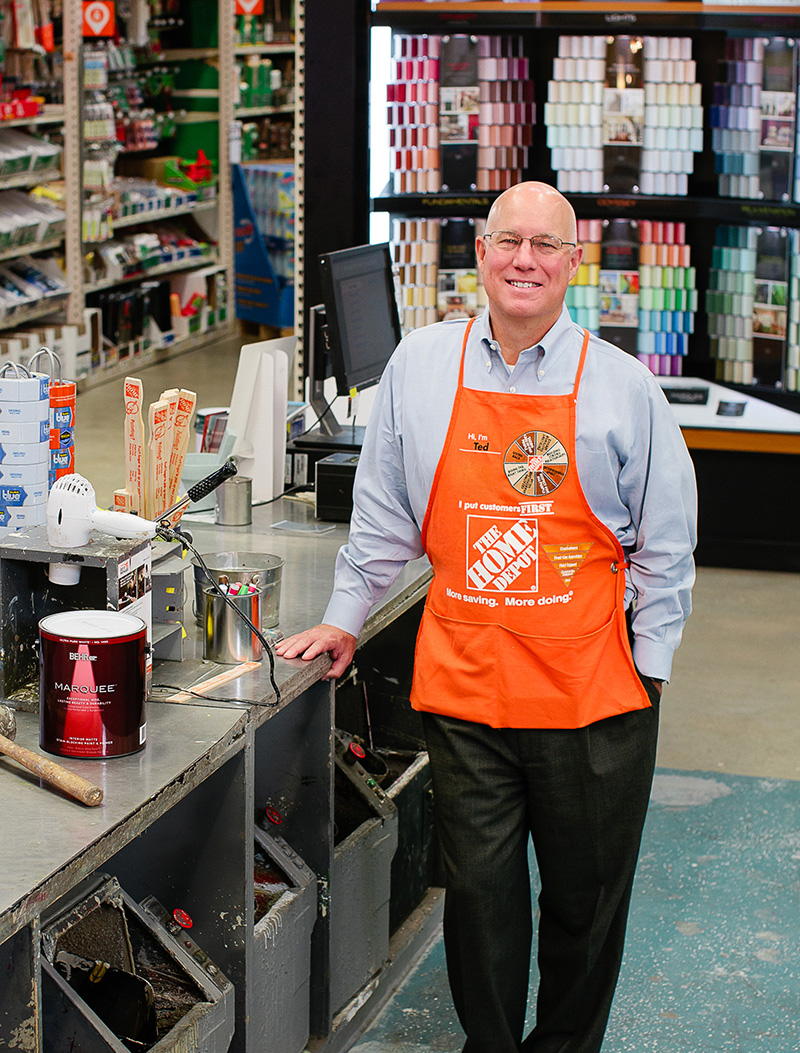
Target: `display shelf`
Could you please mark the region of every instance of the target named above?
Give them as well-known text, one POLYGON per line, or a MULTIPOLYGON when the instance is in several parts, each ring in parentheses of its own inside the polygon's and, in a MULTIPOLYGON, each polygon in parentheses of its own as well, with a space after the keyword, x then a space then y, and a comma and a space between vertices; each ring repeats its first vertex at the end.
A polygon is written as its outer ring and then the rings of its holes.
POLYGON ((0 177, 0 190, 34 186, 53 180, 58 180, 62 178, 61 170, 55 168, 45 170, 21 172, 8 176, 0 177))
POLYGON ((197 201, 172 208, 138 212, 138 213, 118 218, 113 218, 111 222, 114 230, 138 225, 145 222, 150 223, 190 214, 193 215, 213 210, 217 204, 216 199, 207 201, 197 201))
POLYGON ((245 57, 251 55, 281 55, 294 54, 296 49, 294 43, 262 43, 264 44, 242 45, 236 45, 234 48, 234 54, 238 57, 245 57))
POLYGON ((222 268, 218 255, 213 254, 167 263, 159 264, 145 269, 139 274, 117 279, 105 279, 95 282, 87 283, 84 288, 87 293, 96 292, 115 287, 125 285, 163 275, 177 273, 211 265, 220 264, 216 269, 221 270, 222 268))
POLYGON ((65 110, 63 106, 53 105, 46 105, 42 113, 32 117, 28 117, 7 119, 0 121, 0 129, 12 127, 22 127, 34 125, 40 125, 59 124, 63 123, 65 115, 65 110))
MULTIPOLYGON (((728 198, 692 197, 680 199, 680 218, 685 219, 714 220, 725 223, 758 223, 800 225, 800 204, 728 198)), ((374 212, 389 212, 397 216, 442 217, 455 215, 484 216, 499 193, 487 192, 469 193, 441 192, 409 194, 385 193, 372 198, 371 207, 374 212)), ((676 219, 676 198, 671 196, 606 194, 598 195, 572 193, 568 195, 577 213, 584 218, 602 218, 624 214, 627 218, 676 219)))
POLYGON ((159 63, 164 62, 179 62, 192 60, 215 59, 219 56, 219 48, 184 48, 182 49, 166 49, 162 52, 162 56, 153 60, 159 63))
POLYGON ((69 293, 65 292, 49 297, 45 297, 26 306, 21 306, 10 312, 0 315, 0 330, 22 326, 34 320, 44 318, 59 312, 64 308, 69 293))
POLYGON ((59 237, 40 242, 33 242, 28 244, 15 246, 0 250, 0 261, 11 259, 21 256, 56 249, 62 246, 64 242, 64 237, 59 237))
POLYGON ((784 29, 796 32, 797 18, 793 5, 705 4, 701 2, 630 0, 620 0, 612 5, 602 0, 544 0, 532 3, 521 2, 507 3, 502 0, 481 0, 464 4, 423 0, 379 0, 373 12, 372 25, 388 25, 408 31, 434 31, 439 27, 452 28, 457 26, 490 30, 537 28, 568 28, 577 24, 587 28, 630 27, 675 31, 710 28, 752 28, 754 17, 768 30, 784 29))
POLYGON ((137 368, 144 368, 149 365, 160 363, 192 351, 218 345, 221 341, 234 335, 235 328, 232 321, 174 342, 164 347, 153 347, 145 349, 134 356, 125 357, 112 364, 77 378, 77 389, 79 393, 106 383, 110 380, 129 375, 132 363, 136 363, 137 368))
POLYGON ((245 107, 236 107, 234 112, 237 119, 241 118, 274 115, 292 115, 295 111, 295 107, 291 105, 283 106, 267 106, 245 107))

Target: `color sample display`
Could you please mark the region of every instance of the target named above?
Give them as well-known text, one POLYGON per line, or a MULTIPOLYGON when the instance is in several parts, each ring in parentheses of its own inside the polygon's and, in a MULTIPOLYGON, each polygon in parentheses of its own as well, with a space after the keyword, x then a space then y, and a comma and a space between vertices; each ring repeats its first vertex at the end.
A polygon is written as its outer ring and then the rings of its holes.
POLYGON ((717 229, 706 301, 712 356, 717 359, 717 377, 724 381, 746 384, 753 383, 800 391, 800 267, 798 263, 800 230, 781 227, 722 226, 717 229))
POLYGON ((557 188, 566 193, 624 192, 674 196, 688 193, 688 175, 693 171, 694 153, 702 151, 703 119, 700 84, 696 82, 696 67, 691 55, 692 43, 689 37, 561 36, 544 114, 552 168, 557 174, 557 188))
POLYGON ((387 89, 389 140, 393 156, 393 193, 430 193, 445 190, 501 190, 520 180, 526 167, 535 113, 528 59, 522 55, 522 41, 518 36, 398 35, 393 36, 393 78, 387 89))
POLYGON ((720 196, 783 201, 800 200, 797 182, 797 120, 798 47, 795 41, 780 37, 768 38, 731 38, 726 41, 725 59, 721 64, 721 81, 715 84, 710 116, 720 196))

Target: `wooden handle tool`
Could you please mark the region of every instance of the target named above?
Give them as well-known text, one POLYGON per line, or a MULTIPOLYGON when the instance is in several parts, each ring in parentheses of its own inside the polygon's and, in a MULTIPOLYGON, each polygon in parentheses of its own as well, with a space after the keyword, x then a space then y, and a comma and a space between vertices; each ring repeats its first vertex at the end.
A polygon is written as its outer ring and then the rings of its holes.
POLYGON ((4 735, 0 735, 0 752, 13 759, 46 782, 60 789, 89 807, 99 805, 103 799, 103 790, 58 764, 16 744, 4 735))

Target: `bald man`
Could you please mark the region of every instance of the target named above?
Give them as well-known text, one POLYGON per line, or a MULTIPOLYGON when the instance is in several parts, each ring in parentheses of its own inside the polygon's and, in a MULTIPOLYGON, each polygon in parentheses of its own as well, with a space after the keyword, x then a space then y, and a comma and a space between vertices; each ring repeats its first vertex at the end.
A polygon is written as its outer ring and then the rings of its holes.
POLYGON ((357 471, 350 539, 337 558, 335 587, 322 624, 289 638, 276 648, 287 659, 331 653, 330 677, 340 677, 352 659, 366 616, 408 560, 427 554, 434 571, 417 642, 411 703, 423 716, 432 773, 437 830, 446 874, 444 936, 452 997, 466 1036, 464 1053, 597 1053, 601 1048, 621 962, 630 895, 654 769, 660 699, 690 606, 696 511, 694 475, 685 444, 657 381, 637 359, 575 326, 563 302, 582 259, 574 211, 561 193, 541 182, 524 182, 497 197, 475 247, 489 306, 477 319, 445 321, 410 333, 399 345, 383 376, 357 471), (535 1026, 524 1038, 534 926, 527 851, 532 841, 539 877, 535 1026))

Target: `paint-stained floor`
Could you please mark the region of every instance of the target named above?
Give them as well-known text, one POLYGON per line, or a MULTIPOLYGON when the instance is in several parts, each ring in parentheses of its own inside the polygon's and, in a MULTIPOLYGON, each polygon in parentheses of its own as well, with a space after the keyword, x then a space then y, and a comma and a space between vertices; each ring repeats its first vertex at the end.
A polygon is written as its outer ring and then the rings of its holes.
MULTIPOLYGON (((662 770, 656 776, 634 891, 625 958, 603 1053, 794 1053, 800 1043, 800 781, 662 770)), ((364 1036, 352 1048, 352 1053, 460 1053, 464 1039, 448 998, 443 949, 439 938, 364 1036)))

